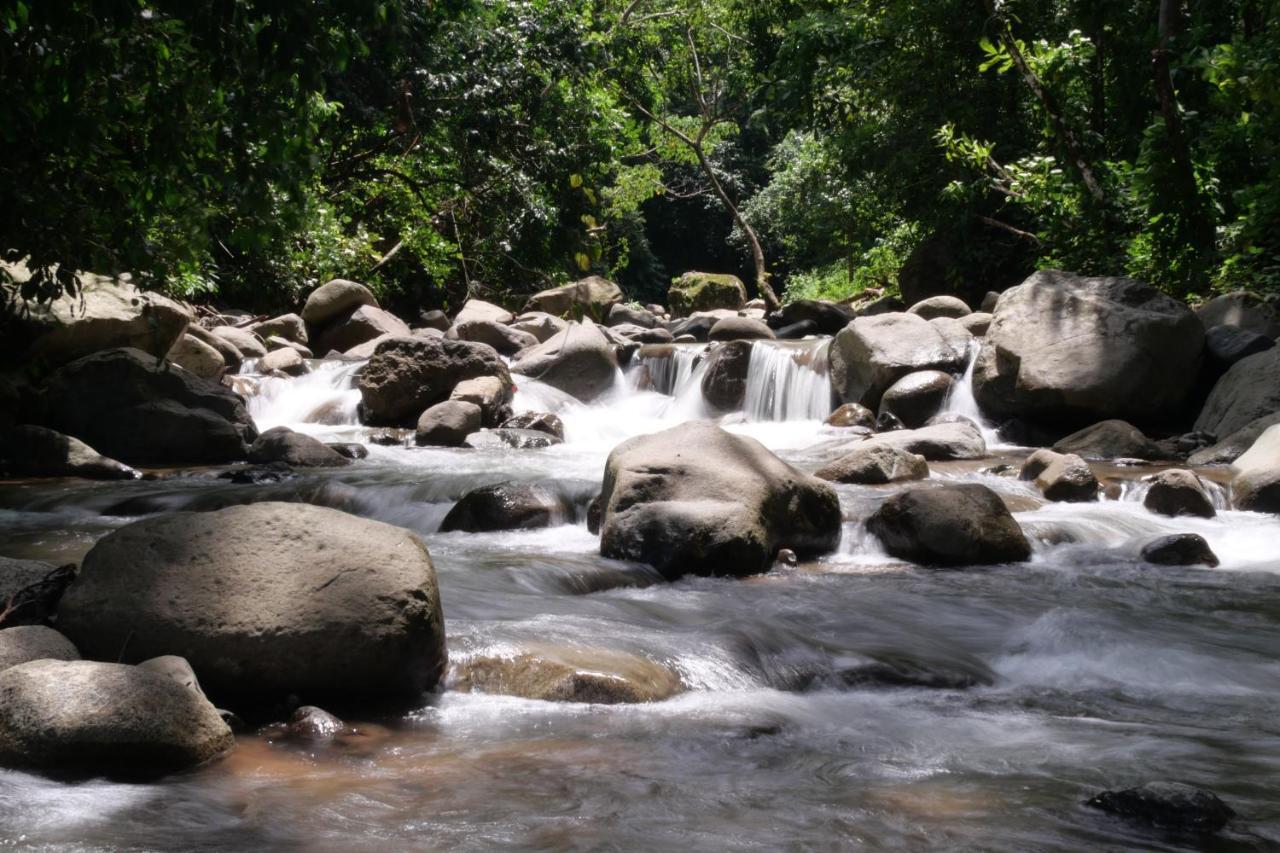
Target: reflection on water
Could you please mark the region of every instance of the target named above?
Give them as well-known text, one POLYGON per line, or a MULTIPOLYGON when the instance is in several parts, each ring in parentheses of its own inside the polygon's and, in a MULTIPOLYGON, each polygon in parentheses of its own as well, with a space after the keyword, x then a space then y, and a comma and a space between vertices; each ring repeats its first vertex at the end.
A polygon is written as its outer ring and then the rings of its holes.
MULTIPOLYGON (((122 483, 47 482, 0 484, 0 555, 77 560, 100 535, 145 514, 263 500, 315 502, 409 527, 423 535, 437 564, 454 658, 546 646, 615 650, 644 656, 677 671, 687 691, 665 702, 636 706, 562 704, 444 691, 402 719, 354 720, 362 734, 331 744, 290 745, 245 735, 230 760, 152 785, 55 782, 22 772, 0 771, 0 836, 14 846, 58 850, 743 849, 981 849, 986 850, 1189 849, 1187 840, 1139 832, 1079 807, 1097 790, 1168 777, 1213 788, 1247 819, 1215 848, 1262 850, 1280 845, 1280 531, 1271 517, 1225 511, 1214 519, 1170 519, 1149 514, 1130 486, 1119 501, 1044 505, 1024 482, 987 472, 996 463, 938 465, 934 477, 981 481, 1006 494, 1036 547, 1027 565, 956 571, 924 571, 886 556, 862 523, 892 489, 839 486, 846 522, 840 551, 821 560, 745 581, 694 578, 664 584, 646 567, 603 559, 585 525, 489 534, 437 533, 443 514, 467 489, 506 479, 550 481, 581 510, 597 491, 606 454, 619 440, 700 414, 686 394, 698 369, 672 366, 671 396, 642 389, 627 375, 602 402, 585 407, 538 383, 517 376, 517 410, 554 410, 566 421, 566 444, 536 451, 372 448, 370 458, 350 467, 263 485, 233 485, 208 470, 122 483), (1136 558, 1143 541, 1172 532, 1201 533, 1223 561, 1219 569, 1154 567, 1136 558)), ((324 366, 251 402, 260 424, 291 423, 329 401, 346 406, 356 365, 324 366)), ((841 434, 816 419, 788 421, 727 417, 726 427, 753 436, 803 468, 817 467, 841 434)), ((303 426, 322 435, 362 436, 359 426, 343 422, 303 426)))

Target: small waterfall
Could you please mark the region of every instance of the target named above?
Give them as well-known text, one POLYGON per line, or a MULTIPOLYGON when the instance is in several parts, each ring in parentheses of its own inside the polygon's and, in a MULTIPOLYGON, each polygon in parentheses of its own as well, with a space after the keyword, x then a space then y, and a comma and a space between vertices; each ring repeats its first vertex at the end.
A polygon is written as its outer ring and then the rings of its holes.
POLYGON ((691 346, 675 345, 663 347, 651 354, 642 349, 640 363, 631 374, 637 382, 643 383, 647 377, 649 389, 668 396, 678 396, 688 388, 696 365, 700 363, 706 346, 699 344, 691 346))
POLYGON ((940 413, 960 415, 972 420, 980 429, 988 448, 993 448, 1004 444, 1001 439, 998 432, 984 417, 974 395, 973 381, 976 365, 982 342, 976 338, 969 342, 966 368, 961 378, 952 384, 951 389, 940 413))
POLYGON ((309 362, 313 372, 294 378, 260 377, 241 374, 232 379, 236 390, 245 396, 249 412, 260 431, 283 425, 292 426, 303 424, 331 426, 345 426, 358 424, 357 409, 361 394, 354 386, 355 375, 365 362, 355 361, 324 360, 309 362))
POLYGON ((795 344, 758 341, 752 345, 747 375, 744 413, 748 421, 823 420, 832 412, 832 391, 827 368, 827 353, 831 339, 795 344))

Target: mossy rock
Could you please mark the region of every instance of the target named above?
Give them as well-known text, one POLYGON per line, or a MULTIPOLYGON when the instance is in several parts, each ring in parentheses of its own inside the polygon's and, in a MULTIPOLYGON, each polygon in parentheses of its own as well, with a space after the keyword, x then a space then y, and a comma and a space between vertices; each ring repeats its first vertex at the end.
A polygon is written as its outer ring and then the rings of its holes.
POLYGON ((686 316, 696 311, 706 311, 718 309, 740 310, 747 301, 747 293, 744 284, 738 277, 728 274, 714 274, 698 272, 687 272, 674 281, 669 290, 668 301, 674 316, 686 316))

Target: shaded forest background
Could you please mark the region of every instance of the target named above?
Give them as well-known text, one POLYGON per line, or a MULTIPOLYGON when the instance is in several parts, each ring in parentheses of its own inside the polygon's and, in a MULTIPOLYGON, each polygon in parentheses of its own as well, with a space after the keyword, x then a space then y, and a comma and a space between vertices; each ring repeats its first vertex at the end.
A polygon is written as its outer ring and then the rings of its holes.
POLYGON ((843 298, 910 277, 965 294, 1008 285, 1038 266, 1141 277, 1186 298, 1235 289, 1280 290, 1280 14, 1267 0, 774 0, 209 0, 0 0, 0 252, 38 272, 26 288, 50 294, 70 284, 72 271, 123 272, 184 298, 271 309, 335 275, 365 281, 390 305, 456 308, 468 294, 499 300, 595 273, 615 279, 637 301, 661 300, 671 278, 689 269, 732 272, 784 298, 843 298))

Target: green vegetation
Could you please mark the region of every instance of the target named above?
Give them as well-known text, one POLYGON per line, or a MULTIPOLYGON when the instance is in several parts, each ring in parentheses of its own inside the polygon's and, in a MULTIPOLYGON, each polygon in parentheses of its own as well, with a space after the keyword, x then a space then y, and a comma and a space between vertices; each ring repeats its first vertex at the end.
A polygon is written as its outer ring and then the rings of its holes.
POLYGON ((0 198, 0 254, 36 270, 27 290, 49 295, 70 284, 70 271, 133 272, 178 295, 248 305, 284 303, 331 275, 359 278, 395 304, 450 307, 471 293, 501 299, 595 273, 613 277, 637 301, 661 299, 670 278, 692 268, 738 273, 761 296, 840 298, 895 284, 899 268, 918 246, 944 246, 954 280, 981 289, 1040 266, 1138 275, 1180 295, 1280 287, 1280 6, 1272 0, 1053 0, 384 0, 178 2, 174 0, 0 0, 0 198))

